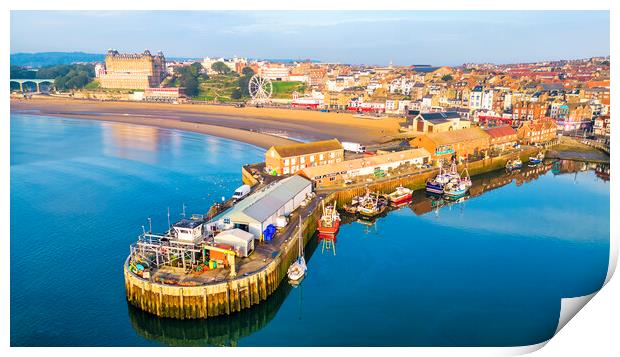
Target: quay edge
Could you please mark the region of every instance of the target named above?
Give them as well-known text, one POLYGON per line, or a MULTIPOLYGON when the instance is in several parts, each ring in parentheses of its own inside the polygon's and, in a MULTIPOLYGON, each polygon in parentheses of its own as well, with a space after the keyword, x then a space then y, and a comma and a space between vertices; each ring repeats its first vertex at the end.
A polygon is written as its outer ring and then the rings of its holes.
MULTIPOLYGON (((275 291, 286 276, 288 268, 297 256, 297 240, 299 235, 296 230, 288 244, 283 245, 282 249, 272 262, 252 274, 210 284, 195 286, 168 285, 144 279, 130 272, 128 267, 129 256, 124 263, 124 275, 127 301, 134 306, 159 317, 179 319, 202 319, 234 313, 251 307, 264 301, 275 291)), ((368 185, 368 189, 385 193, 400 185, 415 189, 423 189, 426 179, 437 173, 435 169, 420 174, 386 180, 368 185)), ((518 156, 511 154, 469 163, 467 167, 472 176, 497 170, 505 166, 507 161, 518 156)), ((338 189, 331 192, 317 192, 327 201, 336 200, 340 207, 354 196, 365 193, 366 187, 359 187, 338 189)), ((315 208, 302 224, 302 235, 305 246, 314 235, 318 219, 321 213, 319 204, 315 208)), ((523 161, 540 149, 534 148, 520 152, 519 156, 523 161)), ((242 168, 243 182, 252 183, 252 176, 242 168)), ((465 169, 461 164, 459 170, 465 169)))

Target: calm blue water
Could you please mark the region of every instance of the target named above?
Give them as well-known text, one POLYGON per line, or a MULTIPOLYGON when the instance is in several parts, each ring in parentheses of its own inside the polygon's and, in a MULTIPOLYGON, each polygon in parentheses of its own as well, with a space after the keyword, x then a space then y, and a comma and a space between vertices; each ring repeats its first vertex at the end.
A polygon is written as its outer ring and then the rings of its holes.
POLYGON ((556 175, 550 171, 523 185, 512 183, 457 204, 419 215, 409 208, 397 210, 368 227, 356 222, 342 226, 336 245, 336 256, 313 240, 307 249, 309 274, 296 290, 283 283, 268 302, 235 315, 204 321, 179 321, 156 318, 126 305, 121 267, 130 245, 151 215, 155 231, 166 227, 166 210, 169 205, 173 219, 178 218, 183 202, 188 213, 205 211, 213 202, 240 185, 240 165, 262 160, 263 150, 247 145, 204 135, 127 125, 11 114, 11 344, 17 346, 138 346, 163 345, 318 346, 504 346, 533 344, 550 338, 557 327, 561 298, 588 294, 600 288, 606 275, 609 252, 609 183, 597 178, 592 171, 556 175))

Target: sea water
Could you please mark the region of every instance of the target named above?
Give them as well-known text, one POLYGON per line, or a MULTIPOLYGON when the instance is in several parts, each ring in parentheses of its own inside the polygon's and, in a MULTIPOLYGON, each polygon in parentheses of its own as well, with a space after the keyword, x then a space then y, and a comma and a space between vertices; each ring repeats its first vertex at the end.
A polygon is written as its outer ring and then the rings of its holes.
POLYGON ((510 346, 534 344, 551 338, 556 329, 562 298, 586 295, 600 289, 606 276, 609 253, 609 182, 598 177, 593 170, 551 170, 524 184, 515 181, 461 202, 421 211, 414 205, 394 211, 370 224, 354 222, 342 225, 334 249, 327 249, 314 238, 306 248, 308 272, 300 287, 293 288, 285 281, 267 301, 236 314, 198 321, 181 321, 158 318, 126 304, 122 268, 131 244, 151 220, 154 232, 166 229, 169 208, 172 222, 180 218, 185 205, 186 214, 206 212, 211 204, 231 195, 241 183, 241 164, 263 161, 264 150, 249 145, 205 135, 126 124, 48 117, 11 113, 11 238, 11 293, 11 345, 16 346, 195 346, 218 345, 263 346, 510 346))

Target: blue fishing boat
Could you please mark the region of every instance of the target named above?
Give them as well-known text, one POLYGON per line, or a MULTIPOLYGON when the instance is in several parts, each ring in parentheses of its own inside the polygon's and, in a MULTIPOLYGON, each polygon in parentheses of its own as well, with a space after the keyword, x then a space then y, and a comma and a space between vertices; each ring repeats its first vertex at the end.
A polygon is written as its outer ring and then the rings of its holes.
POLYGON ((536 165, 541 164, 544 158, 544 153, 540 152, 535 156, 533 157, 529 157, 529 163, 532 165, 536 165))
POLYGON ((449 171, 443 173, 443 165, 440 165, 439 170, 439 174, 435 178, 431 180, 427 180, 425 186, 425 190, 427 193, 440 195, 444 193, 444 189, 445 185, 453 179, 460 179, 460 175, 456 172, 456 165, 457 164, 453 163, 449 171))

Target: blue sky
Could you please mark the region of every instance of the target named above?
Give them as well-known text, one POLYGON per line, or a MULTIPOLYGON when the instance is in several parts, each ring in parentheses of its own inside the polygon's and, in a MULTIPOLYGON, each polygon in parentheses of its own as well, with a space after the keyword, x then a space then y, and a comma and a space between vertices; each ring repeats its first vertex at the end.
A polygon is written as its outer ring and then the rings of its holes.
POLYGON ((166 56, 198 57, 211 56, 266 58, 311 58, 327 62, 383 65, 391 62, 400 65, 419 64, 456 65, 468 62, 514 63, 541 60, 582 58, 610 54, 610 20, 608 11, 579 11, 551 12, 547 11, 439 12, 416 11, 304 12, 255 12, 155 11, 149 12, 115 11, 11 11, 11 52, 82 51, 92 53, 104 53, 109 47, 124 52, 140 52, 147 48, 153 51, 163 50, 166 56))

